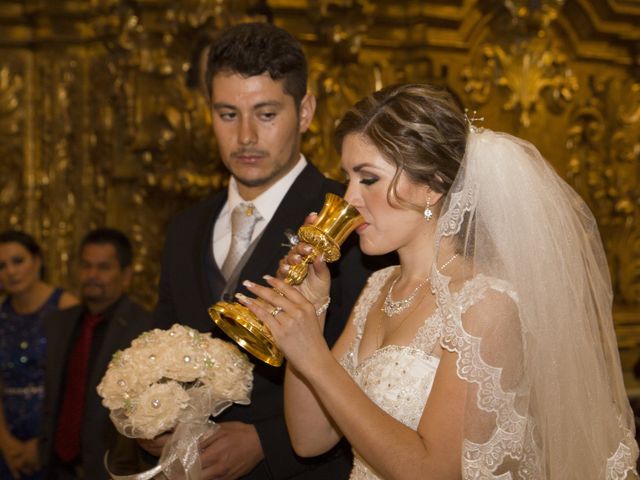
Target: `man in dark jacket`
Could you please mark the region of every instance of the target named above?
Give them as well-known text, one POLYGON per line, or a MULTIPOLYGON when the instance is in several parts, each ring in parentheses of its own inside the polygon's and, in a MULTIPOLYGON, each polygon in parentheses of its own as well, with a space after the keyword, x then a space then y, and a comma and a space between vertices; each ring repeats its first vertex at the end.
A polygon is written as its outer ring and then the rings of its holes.
POLYGON ((129 285, 132 274, 132 248, 129 239, 119 230, 103 228, 90 232, 81 242, 78 274, 80 283, 82 304, 77 306, 55 312, 44 320, 47 339, 47 353, 43 436, 39 446, 45 477, 54 480, 80 479, 105 480, 109 478, 103 464, 105 452, 113 447, 118 435, 109 418, 109 412, 102 404, 96 390, 115 351, 129 347, 133 339, 151 327, 151 316, 148 311, 128 298, 124 292, 129 285))
MULTIPOLYGON (((315 109, 315 98, 307 89, 307 63, 299 43, 287 32, 270 24, 240 24, 224 32, 208 51, 206 81, 210 93, 214 130, 222 159, 231 174, 230 187, 178 214, 169 225, 163 254, 159 299, 154 315, 154 327, 167 328, 174 323, 182 323, 227 339, 208 317, 207 308, 221 299, 231 300, 234 292, 248 293, 239 282, 245 279, 260 282, 264 274, 275 274, 279 261, 289 249, 284 232, 297 230, 310 212, 321 210, 326 192, 343 194, 344 186, 325 177, 300 154, 301 135, 310 125, 315 109)), ((276 479, 295 478, 318 479, 347 478, 352 463, 344 444, 320 458, 302 460, 293 452, 284 420, 283 405, 283 367, 273 367, 251 358, 255 363, 253 392, 250 406, 233 406, 215 419, 220 427, 201 455, 203 480, 215 478, 276 479)), ((333 280, 325 333, 328 344, 335 342, 370 271, 364 267, 355 236, 344 245, 342 259, 332 266, 333 280)), ((141 443, 148 451, 158 453, 159 440, 153 445, 141 443)))

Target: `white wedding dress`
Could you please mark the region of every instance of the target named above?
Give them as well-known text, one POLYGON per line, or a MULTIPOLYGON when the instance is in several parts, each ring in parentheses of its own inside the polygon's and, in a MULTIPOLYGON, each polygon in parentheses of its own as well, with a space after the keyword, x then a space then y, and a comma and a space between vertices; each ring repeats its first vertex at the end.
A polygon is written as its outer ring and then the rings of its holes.
MULTIPOLYGON (((491 367, 481 359, 475 338, 463 331, 452 329, 451 325, 462 325, 465 313, 491 295, 505 296, 517 306, 519 298, 507 282, 480 274, 467 281, 459 291, 451 294, 446 310, 452 314, 446 323, 440 307, 426 319, 409 345, 385 345, 366 358, 360 359, 358 353, 368 313, 379 297, 383 288, 398 267, 389 267, 372 274, 354 309, 353 321, 356 328, 356 335, 348 351, 340 363, 371 400, 387 413, 416 431, 430 393, 440 359, 433 353, 438 344, 447 348, 453 340, 464 353, 458 363, 458 377, 467 380, 474 376, 472 383, 482 384, 476 399, 484 411, 496 413, 501 420, 486 442, 474 443, 466 439, 463 445, 462 469, 464 478, 481 478, 501 480, 545 478, 543 457, 533 433, 536 422, 528 413, 518 413, 517 396, 502 390, 499 379, 502 369, 491 367), (500 467, 501 462, 509 458, 516 463, 507 463, 500 467)), ((631 468, 633 453, 626 443, 634 441, 627 437, 606 461, 605 474, 601 477, 594 472, 594 478, 625 479, 631 468)), ((354 463, 349 480, 378 480, 382 479, 354 449, 354 463)))
MULTIPOLYGON (((409 346, 384 346, 365 359, 357 356, 369 311, 397 266, 373 273, 354 310, 356 336, 341 364, 372 401, 395 419, 416 430, 440 365, 437 354, 443 350, 457 355, 456 376, 466 384, 462 424, 461 477, 466 480, 626 480, 638 478, 635 466, 638 455, 633 416, 624 387, 611 310, 613 295, 606 258, 595 219, 580 197, 562 180, 532 144, 506 134, 471 127, 459 173, 443 201, 436 226, 434 259, 431 269, 431 287, 437 299, 437 311, 423 322, 409 346), (460 276, 470 279, 460 288, 437 270, 455 250, 459 254, 460 276)), ((356 452, 351 480, 381 478, 356 452)))
MULTIPOLYGON (((410 428, 416 430, 428 398, 440 359, 432 353, 439 342, 444 322, 439 308, 423 324, 410 344, 405 346, 393 345, 384 346, 366 358, 358 359, 358 352, 367 317, 371 307, 380 296, 382 288, 398 267, 389 267, 372 274, 355 308, 353 321, 356 327, 356 335, 348 352, 342 360, 341 364, 372 401, 390 415, 410 428)), ((478 276, 465 284, 454 300, 454 304, 460 307, 461 314, 483 296, 483 292, 492 287, 492 282, 497 290, 501 290, 499 281, 491 282, 487 277, 478 276)), ((354 465, 350 476, 351 480, 380 479, 373 469, 354 450, 354 465)))

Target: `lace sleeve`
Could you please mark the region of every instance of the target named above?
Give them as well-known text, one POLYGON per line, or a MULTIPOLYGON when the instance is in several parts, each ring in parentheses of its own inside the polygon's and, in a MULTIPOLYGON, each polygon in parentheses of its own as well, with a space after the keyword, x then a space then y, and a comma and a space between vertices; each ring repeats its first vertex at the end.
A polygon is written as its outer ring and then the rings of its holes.
MULTIPOLYGON (((450 304, 443 308, 446 312, 441 339, 442 347, 458 355, 456 375, 468 384, 463 425, 462 470, 464 479, 484 478, 505 480, 516 479, 531 480, 548 477, 546 452, 542 449, 536 422, 545 417, 536 407, 535 396, 532 392, 525 353, 528 343, 537 341, 522 325, 517 295, 506 282, 479 275, 476 279, 465 286, 462 291, 452 296, 450 304)), ((615 479, 636 478, 629 465, 633 462, 634 438, 628 435, 614 440, 603 438, 611 454, 597 478, 615 479)), ((613 408, 610 412, 597 412, 601 420, 614 424, 618 423, 621 431, 625 431, 613 408)), ((567 442, 579 443, 580 432, 567 433, 567 442)), ((563 478, 574 478, 574 470, 561 473, 563 478)))
POLYGON ((514 478, 539 478, 537 474, 531 477, 523 473, 524 465, 535 462, 523 461, 523 452, 531 448, 527 436, 532 425, 527 420, 527 400, 518 396, 518 391, 526 391, 527 381, 523 366, 523 344, 525 337, 519 317, 516 294, 503 282, 479 276, 454 297, 452 308, 446 318, 441 339, 442 347, 458 354, 457 376, 468 383, 464 423, 463 464, 463 478, 499 478, 508 471, 514 478))
POLYGON ((462 461, 464 478, 505 479, 614 479, 635 478, 638 447, 634 440, 634 421, 624 387, 611 312, 612 292, 606 258, 593 216, 578 195, 562 180, 534 146, 518 138, 488 130, 471 129, 459 172, 442 205, 435 240, 436 258, 444 261, 454 250, 463 261, 457 277, 480 278, 472 290, 458 294, 448 278, 432 268, 432 279, 444 320, 441 346, 456 355, 458 377, 467 383, 462 461))

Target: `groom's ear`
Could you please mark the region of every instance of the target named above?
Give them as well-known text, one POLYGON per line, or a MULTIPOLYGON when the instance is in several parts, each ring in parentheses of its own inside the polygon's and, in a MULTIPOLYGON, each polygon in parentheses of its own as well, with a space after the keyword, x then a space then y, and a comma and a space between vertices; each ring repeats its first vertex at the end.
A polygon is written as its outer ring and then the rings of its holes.
POLYGON ((303 98, 300 103, 299 110, 299 130, 301 134, 307 131, 311 123, 316 107, 316 101, 315 97, 312 92, 308 92, 303 98))

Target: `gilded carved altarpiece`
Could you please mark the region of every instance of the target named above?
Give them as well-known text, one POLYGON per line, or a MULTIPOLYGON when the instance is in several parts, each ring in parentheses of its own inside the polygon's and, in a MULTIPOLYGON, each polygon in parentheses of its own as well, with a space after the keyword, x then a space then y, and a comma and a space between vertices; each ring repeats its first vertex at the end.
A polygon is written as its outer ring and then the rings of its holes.
POLYGON ((79 239, 91 227, 108 224, 125 230, 135 242, 137 256, 134 296, 148 305, 153 305, 164 229, 173 212, 224 186, 227 179, 216 152, 206 100, 201 88, 199 59, 204 47, 225 26, 247 20, 274 21, 300 38, 310 59, 310 84, 318 99, 317 116, 304 142, 304 152, 329 175, 339 176, 338 161, 331 144, 331 131, 346 108, 366 93, 387 84, 402 81, 427 81, 447 86, 468 109, 478 111, 489 128, 507 131, 533 141, 564 177, 582 194, 597 216, 609 258, 615 292, 615 319, 626 367, 635 361, 640 341, 640 53, 640 0, 443 0, 433 1, 309 0, 1 0, 0 11, 0 228, 17 227, 31 232, 43 243, 51 281, 74 288, 73 264, 79 239))

